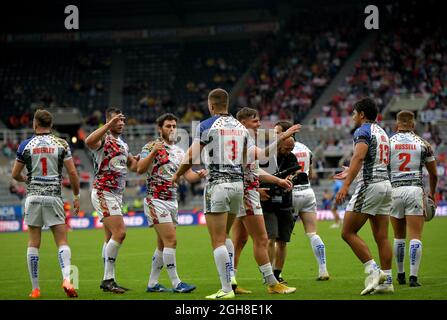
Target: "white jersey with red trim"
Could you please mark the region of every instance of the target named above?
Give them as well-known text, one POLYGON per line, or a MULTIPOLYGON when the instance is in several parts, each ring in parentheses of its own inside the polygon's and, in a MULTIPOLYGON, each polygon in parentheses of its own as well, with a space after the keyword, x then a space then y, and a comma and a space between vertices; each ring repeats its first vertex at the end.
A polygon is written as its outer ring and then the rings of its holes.
POLYGON ((310 149, 305 145, 304 144, 297 141, 295 144, 294 148, 291 152, 296 156, 298 164, 302 167, 299 172, 304 172, 309 175, 311 164, 312 166, 312 161, 313 155, 310 149))
POLYGON ((435 159, 433 151, 429 143, 417 135, 413 132, 398 132, 390 138, 390 144, 391 148, 390 155, 390 165, 391 183, 394 188, 402 186, 424 186, 422 170, 426 163, 434 161, 435 159))

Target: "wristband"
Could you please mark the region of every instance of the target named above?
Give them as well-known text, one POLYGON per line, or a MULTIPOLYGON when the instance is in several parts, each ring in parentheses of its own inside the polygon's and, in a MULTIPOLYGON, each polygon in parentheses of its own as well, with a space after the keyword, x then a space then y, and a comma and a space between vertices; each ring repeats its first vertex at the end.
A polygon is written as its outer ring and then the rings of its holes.
POLYGON ((80 200, 80 194, 76 195, 73 195, 73 200, 80 200))

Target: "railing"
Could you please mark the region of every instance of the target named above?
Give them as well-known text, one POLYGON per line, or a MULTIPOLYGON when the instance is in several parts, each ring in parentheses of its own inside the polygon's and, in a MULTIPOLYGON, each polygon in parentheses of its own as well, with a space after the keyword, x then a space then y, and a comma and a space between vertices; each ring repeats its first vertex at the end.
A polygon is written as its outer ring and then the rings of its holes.
MULTIPOLYGON (((14 130, 6 129, 0 129, 0 143, 6 144, 9 140, 15 143, 18 143, 29 138, 34 134, 34 130, 32 129, 26 128, 28 129, 18 129, 14 130)), ((58 133, 60 132, 53 131, 55 135, 62 138, 68 140, 70 138, 68 134, 58 133)))

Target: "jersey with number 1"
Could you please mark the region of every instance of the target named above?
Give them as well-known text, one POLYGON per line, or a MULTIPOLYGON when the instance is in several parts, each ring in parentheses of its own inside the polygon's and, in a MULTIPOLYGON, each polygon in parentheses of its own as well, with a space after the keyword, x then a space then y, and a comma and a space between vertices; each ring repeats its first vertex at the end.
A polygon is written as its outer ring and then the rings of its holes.
POLYGON ((216 115, 202 122, 201 122, 196 133, 196 137, 204 147, 204 160, 208 173, 208 181, 218 183, 243 181, 244 176, 243 163, 243 153, 249 136, 248 131, 239 121, 230 115, 216 115))
POLYGON ((379 182, 389 180, 388 168, 390 149, 389 139, 387 134, 377 123, 365 123, 354 132, 354 146, 359 143, 364 143, 368 145, 368 150, 363 162, 362 167, 357 175, 356 182, 366 184, 379 182))
POLYGON ((424 187, 422 169, 426 165, 424 164, 435 160, 432 149, 429 143, 414 133, 412 132, 399 132, 391 137, 390 142, 391 147, 390 158, 390 163, 391 183, 394 188, 402 186, 415 186, 424 187))
POLYGON ((69 145, 66 141, 51 134, 45 134, 41 135, 36 135, 22 142, 17 151, 17 160, 25 165, 28 171, 27 196, 33 195, 61 197, 61 180, 64 161, 72 157, 69 145))

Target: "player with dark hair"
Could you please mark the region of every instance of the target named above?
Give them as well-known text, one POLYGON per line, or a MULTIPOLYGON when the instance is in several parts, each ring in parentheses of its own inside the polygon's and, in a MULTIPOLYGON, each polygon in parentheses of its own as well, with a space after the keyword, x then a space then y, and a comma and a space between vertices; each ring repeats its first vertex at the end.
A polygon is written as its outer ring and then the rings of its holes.
MULTIPOLYGON (((171 290, 158 283, 158 279, 163 266, 166 267, 174 292, 185 293, 193 291, 196 287, 181 281, 177 273, 176 254, 176 228, 178 216, 177 188, 171 181, 173 175, 177 170, 184 156, 184 151, 175 144, 177 139, 177 117, 171 113, 167 113, 160 116, 156 121, 159 133, 158 139, 145 145, 140 154, 137 169, 138 174, 147 174, 147 195, 144 200, 144 209, 150 226, 153 226, 157 234, 157 247, 153 255, 151 271, 146 292, 165 292, 171 290)), ((204 172, 196 173, 190 169, 185 174, 185 178, 190 182, 196 182, 204 176, 204 172)))
POLYGON ((63 277, 62 287, 70 298, 79 296, 70 281, 71 265, 71 251, 67 239, 67 229, 65 223, 65 214, 61 191, 62 170, 65 165, 73 192, 73 204, 75 216, 79 211, 79 180, 68 143, 64 140, 53 135, 51 131, 53 123, 51 113, 41 109, 35 112, 33 123, 34 135, 20 144, 17 153, 17 157, 12 170, 12 177, 19 182, 27 182, 27 193, 24 211, 24 223, 28 225, 29 239, 27 253, 28 269, 33 289, 30 295, 31 298, 40 298, 40 288, 38 280, 39 272, 39 251, 41 240, 41 230, 44 225, 51 229, 58 249, 58 257, 63 277), (28 172, 26 177, 22 176, 21 172, 26 167, 28 172))
MULTIPOLYGON (((409 283, 410 287, 421 286, 418 282, 418 274, 422 253, 422 232, 424 224, 424 200, 425 195, 422 169, 425 166, 429 174, 430 190, 428 195, 433 201, 437 183, 437 168, 434 153, 429 143, 414 133, 415 123, 414 114, 410 111, 402 111, 397 114, 397 133, 391 137, 390 166, 392 190, 392 202, 391 221, 394 231, 394 251, 398 272, 397 279, 400 285, 406 283, 404 264, 407 228, 410 240, 409 254, 410 258, 410 272, 409 283)), ((382 285, 379 291, 390 291, 390 286, 382 285)))
POLYGON ((92 204, 99 215, 104 226, 105 236, 105 240, 102 253, 104 261, 104 276, 100 286, 105 292, 124 293, 127 289, 118 285, 115 280, 115 265, 119 250, 126 236, 126 230, 122 214, 122 199, 126 182, 126 177, 128 169, 136 173, 139 156, 135 157, 130 154, 128 146, 121 137, 125 126, 125 117, 119 109, 115 108, 108 108, 106 111, 106 124, 93 132, 86 138, 85 143, 92 152, 94 157, 95 175, 91 197, 92 204))
POLYGON ((347 207, 343 223, 342 237, 350 246, 355 254, 364 265, 364 270, 368 275, 365 281, 365 288, 360 295, 365 295, 371 293, 382 283, 392 284, 391 266, 392 262, 392 251, 388 236, 389 214, 391 210, 391 184, 389 179, 388 170, 390 147, 389 139, 385 131, 375 122, 378 112, 375 102, 368 97, 354 103, 353 122, 358 129, 354 132, 354 153, 348 168, 333 177, 337 179, 344 179, 344 183, 336 198, 337 204, 341 204, 347 196, 351 184, 355 179, 357 183, 355 191, 347 207), (381 269, 375 261, 365 241, 359 237, 358 232, 369 219, 373 234, 379 250, 381 269))

